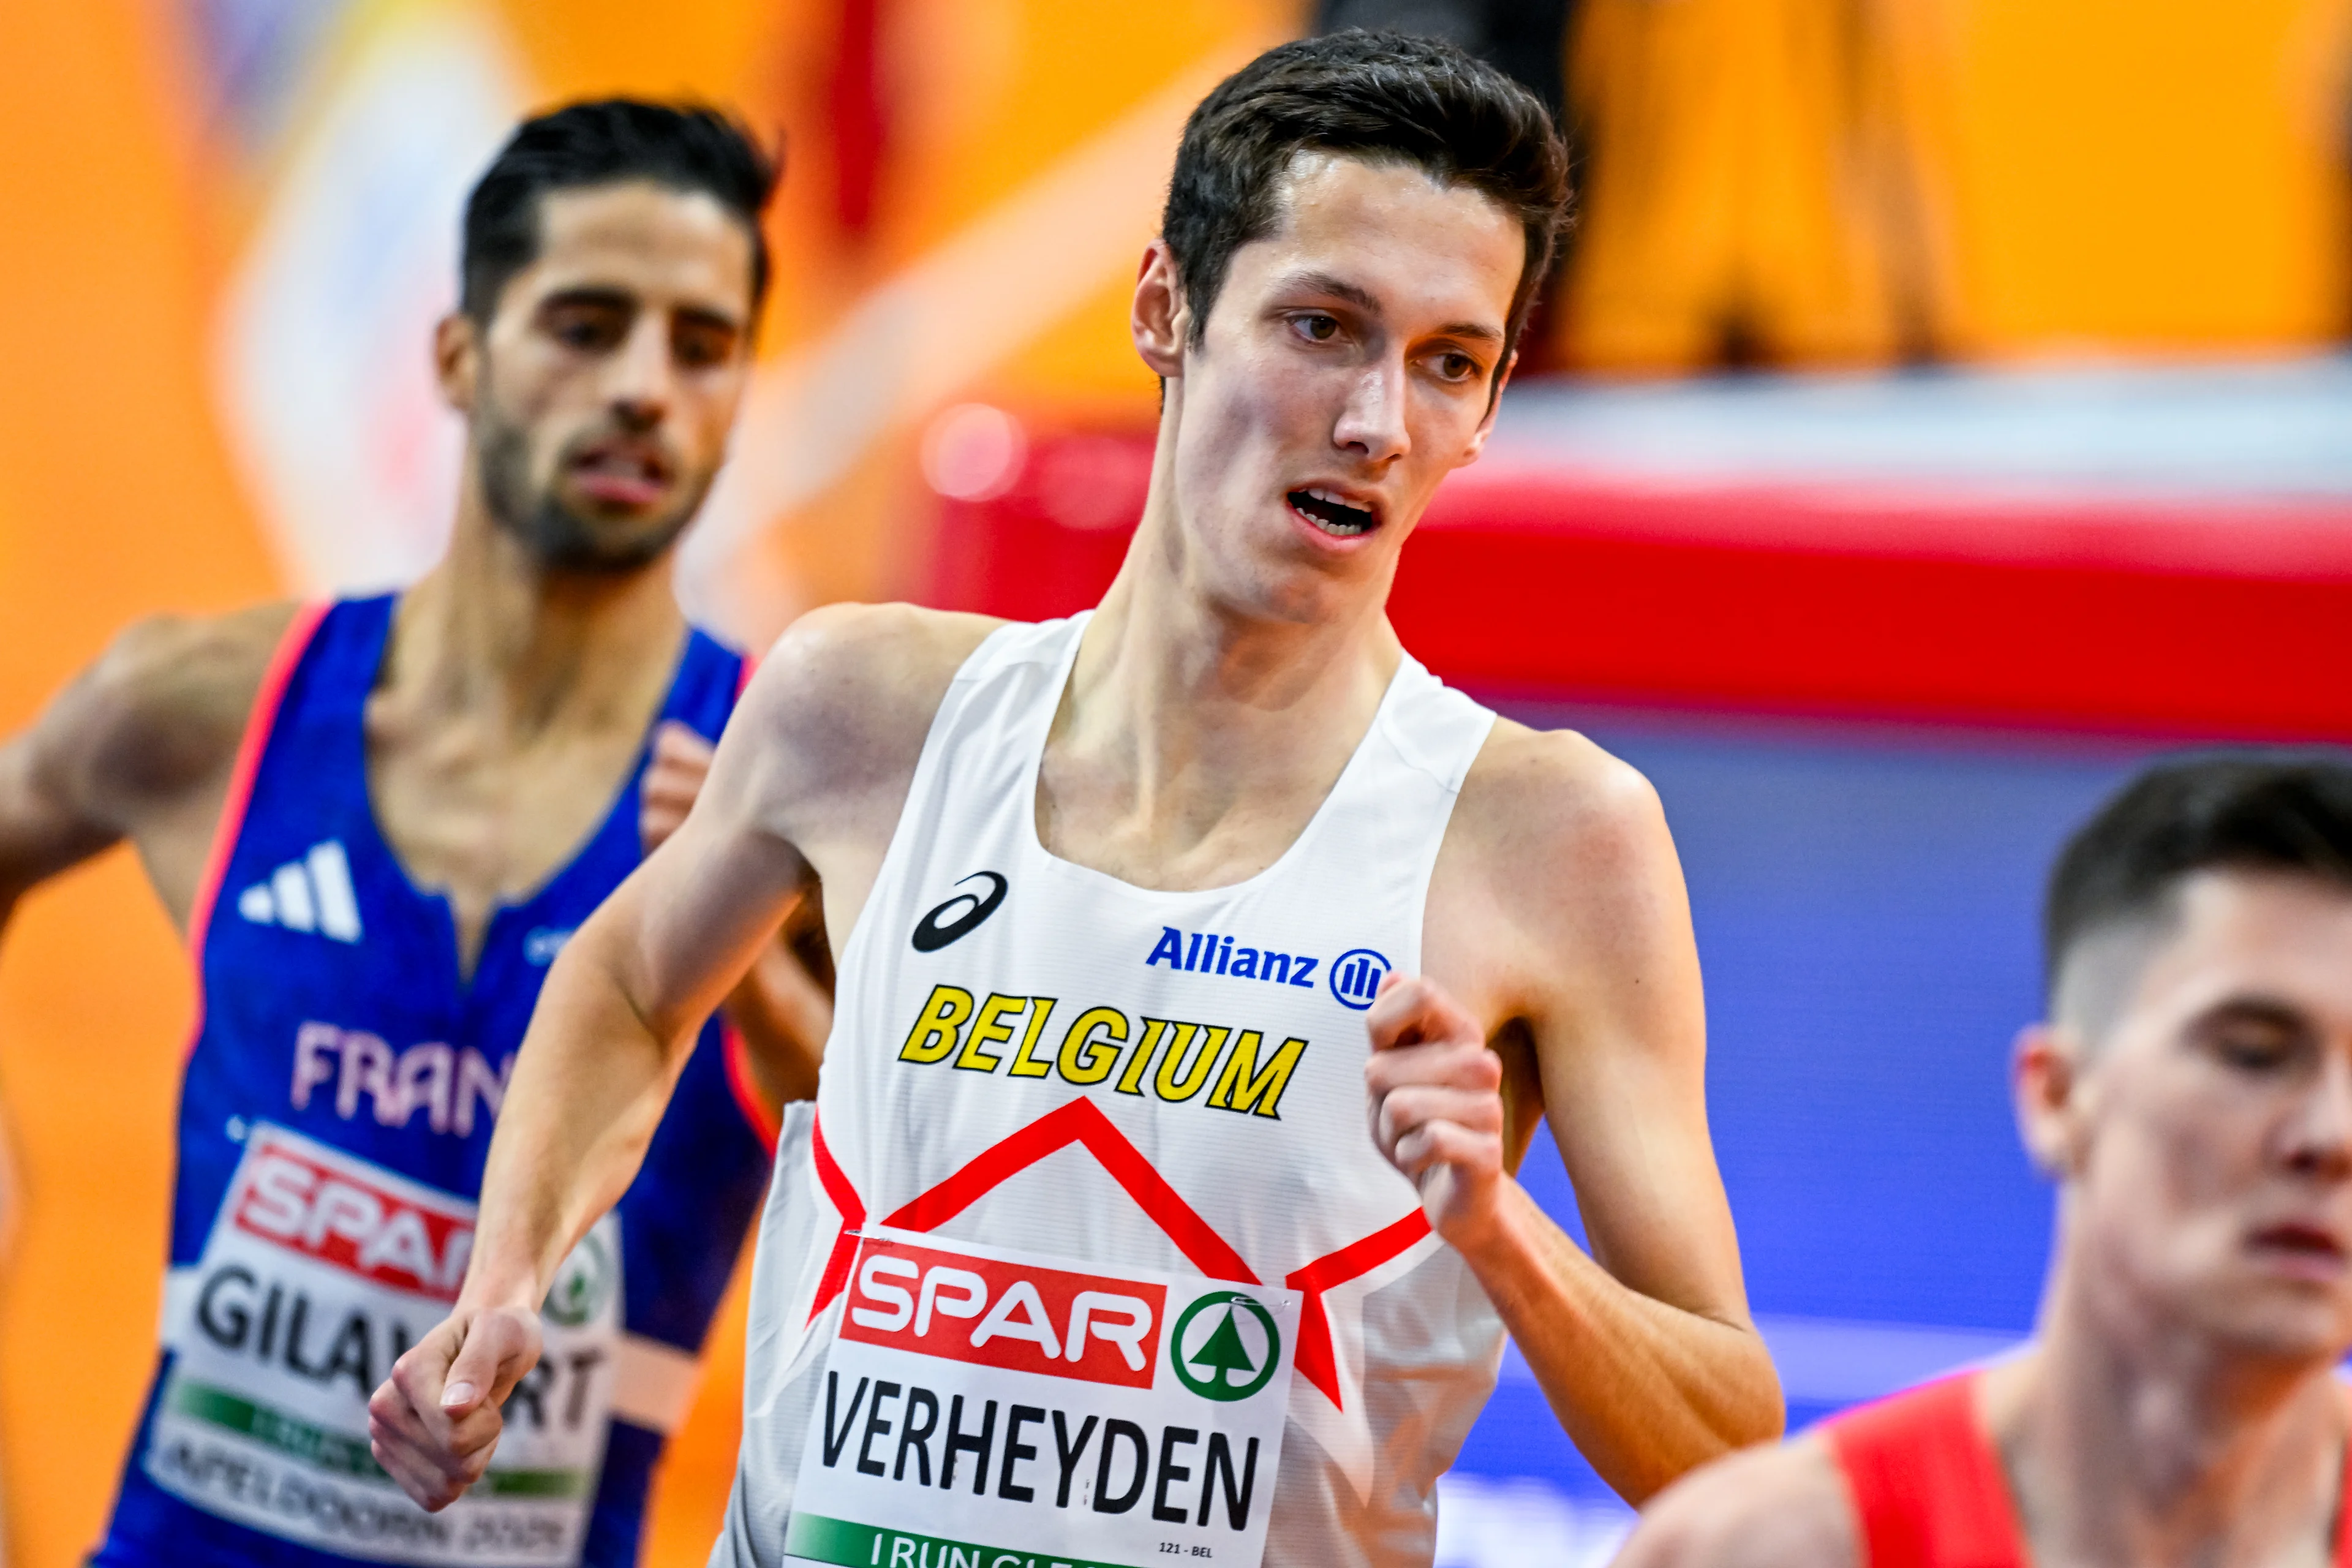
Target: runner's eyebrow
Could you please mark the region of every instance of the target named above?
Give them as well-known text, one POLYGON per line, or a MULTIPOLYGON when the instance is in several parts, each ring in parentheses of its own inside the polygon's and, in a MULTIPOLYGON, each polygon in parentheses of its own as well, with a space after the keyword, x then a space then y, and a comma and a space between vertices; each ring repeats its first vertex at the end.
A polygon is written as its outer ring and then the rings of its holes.
POLYGON ((2251 1025, 2294 1034, 2310 1033, 2310 1023, 2305 1011, 2284 999, 2260 994, 2243 994, 2224 998, 2198 1015, 2191 1026, 2199 1030, 2237 1025, 2251 1025))
POLYGON ((742 321, 730 314, 711 307, 681 305, 677 308, 677 314, 680 321, 688 324, 714 329, 730 333, 740 333, 743 329, 742 321))
POLYGON ((1378 298, 1368 289, 1337 275, 1317 269, 1296 272, 1285 279, 1279 292, 1310 292, 1325 294, 1349 302, 1373 318, 1382 317, 1383 310, 1378 298))
MULTIPOLYGON (((593 285, 583 285, 552 291, 540 302, 541 310, 583 309, 634 312, 643 305, 637 296, 625 289, 593 285)), ((739 333, 744 329, 741 319, 714 305, 688 304, 677 307, 677 317, 688 323, 739 333)))
POLYGON ((1501 330, 1489 324, 1473 321, 1459 321, 1445 324, 1438 328, 1433 336, 1448 337, 1499 345, 1505 337, 1501 330))
MULTIPOLYGON (((1297 291, 1321 293, 1347 301, 1377 321, 1385 314, 1378 298, 1368 289, 1339 276, 1318 269, 1297 271, 1284 280, 1283 293, 1297 291)), ((1500 329, 1488 323, 1466 321, 1444 323, 1431 335, 1499 344, 1505 336, 1500 329)))
POLYGON ((635 296, 625 290, 614 288, 583 285, 556 290, 542 298, 540 307, 542 310, 578 308, 634 310, 639 303, 635 296))

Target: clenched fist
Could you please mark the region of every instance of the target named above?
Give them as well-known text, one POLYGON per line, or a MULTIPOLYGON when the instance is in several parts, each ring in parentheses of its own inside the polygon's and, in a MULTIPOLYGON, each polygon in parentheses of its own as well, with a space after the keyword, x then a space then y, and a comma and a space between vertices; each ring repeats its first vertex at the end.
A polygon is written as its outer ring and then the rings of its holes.
POLYGON ((502 1430, 502 1403, 541 1358, 541 1331, 537 1312, 506 1308, 470 1311, 461 1308, 397 1360, 389 1377, 369 1400, 371 1452, 411 1498, 430 1512, 446 1509, 485 1474, 502 1430))
POLYGON ((657 725, 642 787, 640 812, 641 838, 648 855, 670 837, 683 822, 707 780, 716 747, 686 724, 673 720, 657 725))
POLYGON ((1502 1066, 1475 1019, 1426 976, 1405 977, 1392 973, 1386 979, 1366 1018, 1374 1051, 1365 1068, 1371 1135, 1384 1156, 1417 1184, 1429 1223, 1441 1237, 1459 1247, 1491 1221, 1506 1173, 1502 1066))

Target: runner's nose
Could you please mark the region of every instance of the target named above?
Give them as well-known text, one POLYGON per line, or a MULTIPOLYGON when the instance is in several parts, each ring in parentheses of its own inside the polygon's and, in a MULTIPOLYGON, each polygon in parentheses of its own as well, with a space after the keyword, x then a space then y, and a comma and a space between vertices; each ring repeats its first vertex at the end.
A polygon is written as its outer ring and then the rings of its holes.
POLYGON ((1404 367, 1401 361, 1384 358, 1363 365, 1355 377, 1334 428, 1334 444, 1360 458, 1382 466, 1405 455, 1411 445, 1405 424, 1404 367))
POLYGON ((2318 1073, 2296 1102, 2284 1127, 2285 1158, 2297 1172, 2336 1181, 2352 1174, 2352 1045, 2326 1052, 2318 1073))

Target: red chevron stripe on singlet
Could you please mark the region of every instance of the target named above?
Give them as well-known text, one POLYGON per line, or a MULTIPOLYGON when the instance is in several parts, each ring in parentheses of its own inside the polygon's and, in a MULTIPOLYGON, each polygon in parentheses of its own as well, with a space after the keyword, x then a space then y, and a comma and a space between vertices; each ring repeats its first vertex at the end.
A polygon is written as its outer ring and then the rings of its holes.
MULTIPOLYGON (((1207 1277, 1254 1284, 1261 1282, 1234 1248, 1177 1193, 1092 1100, 1077 1098, 1009 1135, 880 1222, 892 1229, 925 1233, 943 1225, 1008 1179, 1062 1148, 1079 1144, 1124 1189, 1195 1268, 1207 1277)), ((1370 1272, 1416 1245, 1430 1230, 1424 1213, 1416 1208, 1391 1224, 1290 1272, 1284 1283, 1305 1296, 1296 1362, 1298 1373, 1339 1407, 1344 1408, 1335 1347, 1323 1299, 1325 1291, 1370 1272)), ((812 1148, 819 1181, 843 1221, 810 1311, 813 1321, 846 1287, 866 1207, 825 1142, 820 1118, 813 1127, 812 1148)))

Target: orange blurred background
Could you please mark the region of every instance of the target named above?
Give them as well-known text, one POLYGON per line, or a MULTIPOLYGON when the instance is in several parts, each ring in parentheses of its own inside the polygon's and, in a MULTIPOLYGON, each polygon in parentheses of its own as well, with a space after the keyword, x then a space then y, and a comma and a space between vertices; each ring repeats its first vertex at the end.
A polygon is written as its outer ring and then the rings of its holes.
MULTIPOLYGON (((1014 410, 1029 426, 1139 427, 1150 419, 1154 387, 1125 340, 1126 293, 1184 111, 1217 77, 1307 22, 1286 0, 14 0, 0 8, 0 731, 14 731, 127 619, 402 579, 436 551, 457 434, 430 401, 425 329, 451 295, 457 200, 504 128, 535 104, 611 90, 707 96, 790 134, 790 174, 772 222, 780 278, 736 462, 690 549, 685 588, 698 611, 756 643, 813 603, 908 591, 925 562, 936 508, 921 472, 940 410, 974 403, 1014 410)), ((2351 300, 2342 148, 2349 0, 1587 0, 1570 75, 1587 147, 1587 207, 1542 356, 1573 372, 1662 375, 1726 363, 1867 364, 1929 358, 2278 354, 2332 342, 2351 300)), ((19 1183, 0 1338, 0 1469, 13 1562, 61 1568, 95 1542, 152 1353, 177 1066, 191 996, 175 939, 120 852, 28 900, 0 949, 0 1078, 19 1183)), ((717 1326, 703 1397, 664 1475, 647 1559, 664 1567, 703 1561, 732 1469, 740 1300, 717 1326)))

